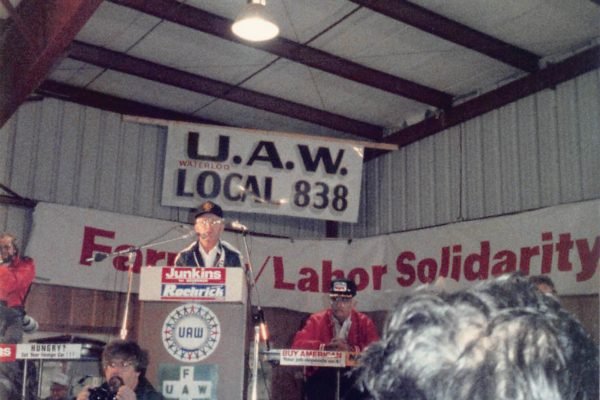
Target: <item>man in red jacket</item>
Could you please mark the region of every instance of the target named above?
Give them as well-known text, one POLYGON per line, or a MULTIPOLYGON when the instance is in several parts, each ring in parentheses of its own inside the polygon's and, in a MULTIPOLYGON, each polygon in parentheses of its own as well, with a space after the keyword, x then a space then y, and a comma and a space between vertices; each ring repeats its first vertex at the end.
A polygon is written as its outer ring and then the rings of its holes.
MULTIPOLYGON (((368 316, 355 310, 357 286, 352 280, 344 279, 336 279, 331 282, 330 292, 331 308, 310 315, 302 329, 294 337, 292 348, 302 349, 361 352, 371 343, 379 339, 376 326, 368 316)), ((337 372, 335 368, 306 368, 305 395, 307 400, 317 399, 322 400, 336 399, 337 386, 337 372)), ((352 386, 351 378, 345 373, 341 373, 339 398, 352 386)))
MULTIPOLYGON (((23 335, 23 319, 25 315, 24 302, 30 286, 35 276, 35 263, 30 257, 20 257, 15 236, 9 233, 0 233, 0 343, 20 343, 23 335)), ((18 366, 16 362, 5 362, 0 364, 0 399, 14 399, 19 395, 17 380, 18 366)))
POLYGON ((21 341, 23 333, 24 302, 30 286, 35 276, 35 264, 32 258, 20 256, 16 241, 16 237, 8 233, 0 233, 0 341, 3 343, 17 343, 21 341))

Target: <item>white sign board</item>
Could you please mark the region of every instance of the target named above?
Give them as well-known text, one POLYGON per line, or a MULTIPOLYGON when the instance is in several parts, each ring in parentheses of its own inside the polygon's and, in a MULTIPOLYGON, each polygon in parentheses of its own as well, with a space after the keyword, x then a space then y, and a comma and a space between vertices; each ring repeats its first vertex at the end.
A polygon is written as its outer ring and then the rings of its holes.
POLYGON ((140 280, 139 299, 146 301, 184 301, 189 302, 193 301, 206 302, 245 302, 246 277, 243 269, 238 267, 220 268, 176 267, 164 267, 144 268, 140 269, 140 280))
POLYGON ((82 345, 80 344, 63 344, 59 343, 55 344, 49 343, 34 343, 30 344, 18 344, 17 346, 16 359, 42 359, 46 360, 53 359, 81 359, 82 345))
POLYGON ((317 137, 193 124, 173 123, 169 125, 163 183, 162 204, 168 206, 195 208, 205 200, 213 200, 227 210, 282 215, 349 222, 356 222, 358 217, 363 159, 363 146, 347 142, 321 139, 317 137))

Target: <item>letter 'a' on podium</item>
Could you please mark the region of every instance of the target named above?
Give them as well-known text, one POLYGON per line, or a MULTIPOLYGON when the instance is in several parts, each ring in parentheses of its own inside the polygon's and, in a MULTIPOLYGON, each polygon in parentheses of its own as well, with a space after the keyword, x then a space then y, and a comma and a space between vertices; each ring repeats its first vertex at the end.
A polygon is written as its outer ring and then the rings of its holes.
POLYGON ((150 267, 143 267, 140 272, 139 344, 150 351, 151 359, 146 376, 159 387, 165 398, 194 398, 243 400, 245 391, 247 358, 250 342, 247 326, 249 322, 246 279, 243 268, 150 267))

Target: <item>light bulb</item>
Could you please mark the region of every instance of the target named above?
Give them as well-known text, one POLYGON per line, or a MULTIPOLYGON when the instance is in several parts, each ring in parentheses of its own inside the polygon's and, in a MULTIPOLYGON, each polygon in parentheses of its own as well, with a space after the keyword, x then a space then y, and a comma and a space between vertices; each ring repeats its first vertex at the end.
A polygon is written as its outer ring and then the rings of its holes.
POLYGON ((235 21, 232 26, 232 31, 238 36, 246 40, 255 42, 268 40, 276 37, 279 33, 279 28, 272 20, 268 14, 264 5, 259 3, 249 3, 235 21))

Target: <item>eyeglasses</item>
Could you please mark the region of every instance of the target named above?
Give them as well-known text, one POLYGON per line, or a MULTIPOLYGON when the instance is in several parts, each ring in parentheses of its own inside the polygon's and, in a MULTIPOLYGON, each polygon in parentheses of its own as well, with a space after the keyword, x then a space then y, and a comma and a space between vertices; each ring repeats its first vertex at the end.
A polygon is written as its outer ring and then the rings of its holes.
POLYGON ((111 361, 104 364, 104 368, 115 368, 113 369, 120 368, 124 369, 131 366, 135 366, 135 362, 131 361, 111 361))
POLYGON ((221 219, 215 219, 211 220, 207 219, 199 219, 201 220, 197 220, 196 223, 202 225, 206 227, 211 226, 217 226, 222 224, 225 222, 221 219))

